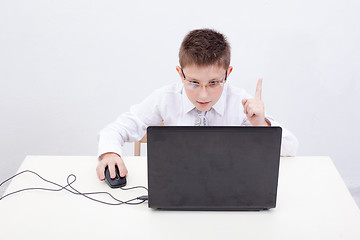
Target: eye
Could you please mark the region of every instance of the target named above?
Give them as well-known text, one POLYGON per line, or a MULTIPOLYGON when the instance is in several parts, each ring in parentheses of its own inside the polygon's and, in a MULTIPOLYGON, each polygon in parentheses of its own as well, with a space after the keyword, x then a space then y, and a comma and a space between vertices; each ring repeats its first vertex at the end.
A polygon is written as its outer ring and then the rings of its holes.
POLYGON ((200 83, 195 81, 190 81, 190 84, 195 87, 201 86, 200 85, 200 83))
POLYGON ((210 87, 211 86, 214 87, 212 86, 217 86, 219 83, 219 81, 212 81, 208 83, 210 87))

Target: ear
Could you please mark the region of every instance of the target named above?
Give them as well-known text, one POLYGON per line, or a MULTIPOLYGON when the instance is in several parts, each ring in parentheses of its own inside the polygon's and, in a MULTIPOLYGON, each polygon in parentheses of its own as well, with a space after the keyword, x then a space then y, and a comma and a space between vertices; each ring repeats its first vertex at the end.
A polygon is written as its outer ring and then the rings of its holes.
POLYGON ((231 66, 230 65, 227 71, 227 78, 228 78, 230 74, 233 70, 233 67, 231 66))
POLYGON ((183 79, 183 75, 182 74, 181 67, 180 66, 176 66, 176 69, 181 79, 182 81, 183 79))

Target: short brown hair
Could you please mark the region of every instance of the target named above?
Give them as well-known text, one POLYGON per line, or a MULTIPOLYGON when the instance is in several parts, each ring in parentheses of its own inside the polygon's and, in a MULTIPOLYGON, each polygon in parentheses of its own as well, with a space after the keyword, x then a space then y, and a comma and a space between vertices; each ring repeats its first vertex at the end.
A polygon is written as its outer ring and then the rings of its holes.
POLYGON ((231 55, 230 50, 230 45, 224 35, 214 30, 210 29, 197 29, 189 32, 185 37, 181 45, 179 53, 179 63, 182 68, 188 65, 194 64, 200 66, 206 66, 215 64, 222 67, 225 69, 229 68, 231 55))

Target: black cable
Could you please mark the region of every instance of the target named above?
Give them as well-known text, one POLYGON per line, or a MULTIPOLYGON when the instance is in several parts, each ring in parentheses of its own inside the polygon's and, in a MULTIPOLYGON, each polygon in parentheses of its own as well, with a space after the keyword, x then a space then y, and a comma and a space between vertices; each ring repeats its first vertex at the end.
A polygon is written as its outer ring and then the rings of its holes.
MULTIPOLYGON (((110 205, 119 205, 123 204, 132 205, 137 205, 142 203, 146 201, 147 200, 147 196, 142 196, 125 201, 122 201, 114 197, 114 196, 107 192, 96 192, 82 193, 72 186, 72 184, 76 181, 77 177, 73 174, 68 175, 67 180, 67 185, 63 186, 54 182, 48 180, 40 176, 40 175, 33 171, 29 170, 25 170, 23 171, 18 173, 0 183, 0 187, 5 183, 18 176, 27 172, 35 175, 44 181, 59 187, 59 189, 43 188, 27 188, 18 190, 4 195, 4 196, 0 197, 0 201, 6 197, 20 192, 34 190, 56 191, 60 191, 65 190, 71 193, 76 195, 80 195, 94 201, 105 204, 110 205), (109 196, 114 200, 118 203, 111 203, 99 200, 88 196, 89 195, 97 195, 100 194, 105 194, 109 196), (75 178, 71 181, 69 180, 71 177, 75 178), (136 203, 132 202, 137 200, 139 200, 139 202, 134 202, 136 203), (68 189, 67 187, 71 188, 72 190, 68 189)), ((148 190, 146 187, 142 186, 134 186, 136 187, 124 188, 120 188, 123 190, 129 190, 138 188, 142 188, 148 190)))
MULTIPOLYGON (((7 194, 2 196, 0 199, 1 200, 4 198, 17 193, 25 191, 33 190, 37 190, 54 191, 60 191, 64 189, 66 189, 67 185, 65 186, 64 187, 58 184, 45 179, 35 172, 34 172, 30 170, 25 170, 23 171, 18 173, 7 179, 1 183, 0 182, 0 186, 14 178, 17 177, 17 176, 27 172, 34 174, 44 181, 60 187, 60 189, 39 188, 27 188, 18 190, 7 194)), ((73 182, 69 183, 72 184, 73 182)))
MULTIPOLYGON (((75 192, 70 191, 71 190, 66 189, 74 194, 80 195, 85 197, 91 200, 101 203, 109 205, 118 205, 125 204, 132 205, 136 205, 140 204, 144 202, 144 200, 141 200, 141 202, 133 203, 131 203, 132 201, 139 200, 138 198, 134 198, 126 201, 122 201, 114 197, 114 196, 107 192, 98 192, 82 193, 76 189, 72 186, 71 187, 71 182, 69 185, 69 179, 70 177, 74 177, 74 181, 72 183, 76 180, 76 176, 74 174, 70 174, 67 179, 68 186, 75 192), (116 201, 119 203, 110 203, 106 202, 96 199, 92 198, 86 195, 90 195, 93 194, 106 194, 108 195, 116 201)), ((132 187, 132 189, 139 188, 145 188, 141 186, 135 186, 137 187, 132 187)))
POLYGON ((146 187, 142 186, 136 186, 134 187, 125 188, 123 187, 119 187, 123 190, 130 190, 138 188, 142 188, 146 190, 147 192, 148 190, 146 187))

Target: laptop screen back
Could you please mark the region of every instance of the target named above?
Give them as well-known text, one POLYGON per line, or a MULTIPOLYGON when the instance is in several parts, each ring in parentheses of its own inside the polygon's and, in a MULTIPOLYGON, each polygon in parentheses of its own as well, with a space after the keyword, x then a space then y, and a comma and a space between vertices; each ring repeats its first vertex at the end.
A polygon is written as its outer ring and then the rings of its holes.
POLYGON ((149 127, 147 131, 148 144, 147 148, 148 156, 148 170, 149 208, 171 209, 206 210, 253 210, 273 208, 276 206, 276 200, 282 129, 278 127, 193 127, 149 127))

